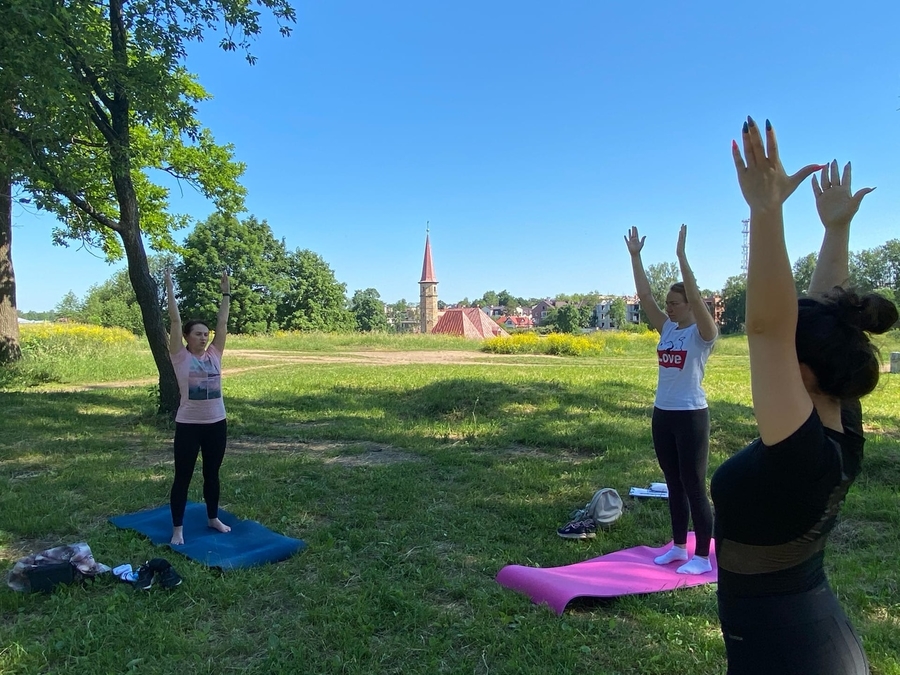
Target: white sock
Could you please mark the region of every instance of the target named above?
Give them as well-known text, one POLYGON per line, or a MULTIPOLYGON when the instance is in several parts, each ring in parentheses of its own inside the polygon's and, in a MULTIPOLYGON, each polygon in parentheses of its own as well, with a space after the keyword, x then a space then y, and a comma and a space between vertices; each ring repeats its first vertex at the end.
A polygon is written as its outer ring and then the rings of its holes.
POLYGON ((671 549, 664 554, 655 558, 654 561, 657 565, 666 565, 675 562, 683 562, 687 560, 687 550, 673 545, 671 549))
POLYGON ((712 568, 708 557, 694 556, 690 561, 679 567, 676 571, 680 574, 700 575, 711 572, 712 568))

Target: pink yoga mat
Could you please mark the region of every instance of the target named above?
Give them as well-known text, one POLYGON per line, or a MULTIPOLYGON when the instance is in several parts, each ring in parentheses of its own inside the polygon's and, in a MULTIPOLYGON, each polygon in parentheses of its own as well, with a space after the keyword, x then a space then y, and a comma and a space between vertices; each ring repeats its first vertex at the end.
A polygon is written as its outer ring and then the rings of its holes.
MULTIPOLYGON (((497 580, 501 585, 529 596, 536 603, 546 603, 558 614, 562 614, 567 604, 576 597, 615 597, 623 595, 651 593, 717 582, 717 567, 714 548, 709 552, 713 571, 702 575, 683 575, 676 572, 680 562, 665 566, 656 565, 652 560, 669 549, 668 544, 657 548, 640 546, 610 553, 579 563, 555 568, 537 568, 514 565, 505 566, 497 575, 497 580)), ((694 533, 690 532, 687 544, 689 556, 694 552, 694 533)))

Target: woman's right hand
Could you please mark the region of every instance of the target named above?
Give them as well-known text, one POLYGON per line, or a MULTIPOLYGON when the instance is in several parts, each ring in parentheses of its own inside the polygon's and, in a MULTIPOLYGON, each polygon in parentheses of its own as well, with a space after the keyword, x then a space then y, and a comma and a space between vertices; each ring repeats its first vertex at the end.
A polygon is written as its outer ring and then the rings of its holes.
POLYGON ((625 242, 630 254, 633 256, 640 254, 647 236, 640 237, 636 227, 631 227, 629 233, 624 238, 625 242))
POLYGON ((743 158, 736 142, 732 143, 732 152, 742 194, 752 211, 769 212, 781 209, 782 205, 806 178, 824 166, 815 164, 807 165, 792 175, 787 175, 781 163, 774 130, 767 119, 765 126, 766 130, 765 148, 760 130, 752 118, 748 117, 742 128, 743 158))

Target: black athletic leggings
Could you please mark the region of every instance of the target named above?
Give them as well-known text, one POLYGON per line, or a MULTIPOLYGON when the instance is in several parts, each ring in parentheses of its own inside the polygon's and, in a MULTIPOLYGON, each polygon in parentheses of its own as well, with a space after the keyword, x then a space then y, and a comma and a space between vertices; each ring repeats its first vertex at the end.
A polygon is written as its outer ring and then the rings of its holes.
POLYGON ((727 675, 795 675, 799 674, 832 675, 867 675, 870 671, 861 643, 828 584, 824 582, 812 590, 799 594, 753 598, 718 598, 719 613, 728 661, 727 675))
POLYGON ((218 506, 220 493, 219 470, 223 461, 226 447, 227 429, 226 420, 208 424, 176 423, 174 446, 175 476, 170 495, 170 505, 174 527, 182 526, 189 488, 198 454, 202 452, 203 495, 209 519, 218 518, 218 506))
POLYGON ((709 554, 713 523, 711 506, 707 496, 706 483, 709 449, 709 408, 697 410, 669 411, 654 407, 652 419, 652 437, 657 458, 666 480, 674 543, 682 546, 687 540, 689 518, 693 519, 696 542, 695 554, 705 556, 709 554))

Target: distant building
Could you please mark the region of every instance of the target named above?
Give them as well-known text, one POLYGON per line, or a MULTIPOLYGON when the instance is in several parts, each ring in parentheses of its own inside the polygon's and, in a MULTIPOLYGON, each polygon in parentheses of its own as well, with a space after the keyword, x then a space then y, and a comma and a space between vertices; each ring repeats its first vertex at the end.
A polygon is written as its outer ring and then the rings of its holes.
POLYGON ((420 286, 420 332, 425 333, 431 333, 438 320, 438 307, 437 286, 438 282, 435 278, 432 259, 429 234, 427 232, 425 247, 422 276, 419 282, 420 286))
POLYGON ((435 334, 443 334, 460 336, 473 339, 483 339, 493 337, 505 337, 509 334, 504 330, 480 308, 455 308, 445 310, 431 332, 435 334))
POLYGON ((508 315, 496 319, 497 323, 511 329, 517 328, 520 329, 529 329, 534 327, 534 323, 531 316, 508 315))
POLYGON ((712 315, 717 326, 721 326, 724 312, 724 302, 722 297, 717 292, 711 295, 703 298, 708 310, 712 315))
POLYGON ((560 301, 555 299, 543 299, 531 309, 531 316, 535 325, 541 325, 546 319, 548 315, 552 310, 557 309, 568 304, 564 301, 560 301))
POLYGON ((604 296, 599 303, 597 303, 593 309, 593 325, 599 329, 603 329, 620 328, 622 326, 616 326, 609 316, 609 312, 612 302, 620 297, 625 301, 626 315, 626 321, 632 324, 638 324, 640 321, 640 303, 637 297, 623 296, 604 296))

